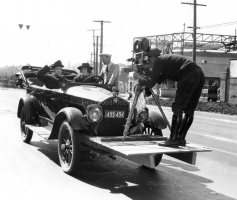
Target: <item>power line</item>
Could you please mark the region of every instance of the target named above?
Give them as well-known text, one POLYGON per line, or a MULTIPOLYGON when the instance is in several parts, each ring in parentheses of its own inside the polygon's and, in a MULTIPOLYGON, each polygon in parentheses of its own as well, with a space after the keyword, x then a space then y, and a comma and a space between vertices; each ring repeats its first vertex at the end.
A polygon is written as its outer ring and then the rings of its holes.
POLYGON ((226 26, 230 25, 237 24, 237 21, 233 21, 235 22, 230 22, 219 24, 204 26, 200 27, 201 29, 210 28, 218 27, 222 26, 226 26))

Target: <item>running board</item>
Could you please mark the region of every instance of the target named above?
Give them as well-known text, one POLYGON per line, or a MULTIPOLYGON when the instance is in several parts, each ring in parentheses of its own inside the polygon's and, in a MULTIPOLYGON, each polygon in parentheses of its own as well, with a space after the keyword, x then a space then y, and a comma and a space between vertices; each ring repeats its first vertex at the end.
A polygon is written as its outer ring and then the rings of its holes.
POLYGON ((41 137, 46 140, 48 139, 51 133, 52 127, 52 125, 48 125, 43 127, 36 126, 34 125, 30 125, 26 124, 25 126, 26 128, 31 130, 36 133, 41 137))

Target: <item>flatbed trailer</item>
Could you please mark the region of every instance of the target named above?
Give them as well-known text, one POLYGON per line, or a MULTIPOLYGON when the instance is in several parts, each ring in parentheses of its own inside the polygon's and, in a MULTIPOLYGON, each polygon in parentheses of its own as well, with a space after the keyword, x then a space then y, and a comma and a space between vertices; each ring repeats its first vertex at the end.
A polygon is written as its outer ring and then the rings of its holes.
MULTIPOLYGON (((198 145, 189 143, 185 146, 181 146, 177 148, 159 146, 158 142, 168 139, 165 137, 160 136, 142 135, 135 135, 126 137, 125 141, 123 141, 123 137, 115 136, 97 137, 99 136, 90 136, 86 134, 78 133, 80 143, 92 148, 92 152, 98 155, 101 154, 107 154, 111 156, 119 156, 137 163, 152 169, 156 167, 162 159, 162 155, 165 154, 172 157, 187 163, 194 165, 196 164, 196 157, 198 152, 209 152, 212 150, 209 148, 198 145)), ((40 136, 47 140, 50 135, 51 129, 50 125, 46 127, 39 127, 31 125, 26 125, 28 129, 29 129, 36 133, 40 136)))

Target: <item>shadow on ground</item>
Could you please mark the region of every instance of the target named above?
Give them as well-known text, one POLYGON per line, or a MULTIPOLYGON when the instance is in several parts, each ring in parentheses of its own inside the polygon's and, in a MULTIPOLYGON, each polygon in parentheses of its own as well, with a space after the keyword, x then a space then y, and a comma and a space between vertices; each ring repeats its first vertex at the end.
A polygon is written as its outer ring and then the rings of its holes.
MULTIPOLYGON (((108 190, 112 193, 117 193, 122 194, 132 199, 138 200, 143 199, 147 199, 151 200, 156 199, 175 200, 179 199, 184 200, 198 200, 202 199, 219 200, 228 200, 233 199, 228 197, 207 188, 205 185, 214 181, 189 173, 201 170, 196 167, 185 163, 177 162, 167 159, 163 159, 159 166, 152 170, 148 169, 128 160, 118 157, 115 161, 106 156, 97 157, 92 160, 84 155, 79 169, 77 174, 71 177, 88 184, 100 188, 108 190)), ((41 141, 32 141, 31 145, 37 147, 39 151, 45 155, 60 167, 57 151, 57 141, 49 141, 45 142, 41 141)))

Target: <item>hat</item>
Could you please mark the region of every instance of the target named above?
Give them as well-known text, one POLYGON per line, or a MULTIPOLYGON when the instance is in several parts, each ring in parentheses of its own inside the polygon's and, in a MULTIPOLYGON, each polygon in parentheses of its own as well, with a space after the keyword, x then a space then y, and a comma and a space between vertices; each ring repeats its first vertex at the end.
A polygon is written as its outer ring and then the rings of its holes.
POLYGON ((62 67, 63 69, 64 65, 63 66, 61 60, 59 60, 57 61, 53 64, 50 66, 53 68, 58 67, 62 67))
POLYGON ((80 70, 84 67, 88 68, 88 70, 92 70, 95 69, 88 64, 90 63, 82 63, 82 65, 77 68, 80 70))
POLYGON ((98 56, 106 56, 111 57, 113 55, 109 53, 103 53, 105 52, 102 53, 98 56))

